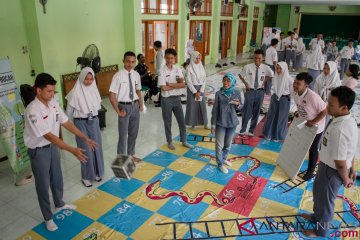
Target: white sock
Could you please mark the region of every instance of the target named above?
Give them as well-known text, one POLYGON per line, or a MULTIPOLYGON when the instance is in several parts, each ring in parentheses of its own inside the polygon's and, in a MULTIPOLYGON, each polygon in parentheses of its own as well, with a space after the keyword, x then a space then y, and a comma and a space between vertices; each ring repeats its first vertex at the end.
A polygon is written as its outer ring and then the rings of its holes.
POLYGON ((58 227, 54 222, 52 219, 51 220, 45 221, 45 224, 48 231, 55 231, 59 228, 58 227))

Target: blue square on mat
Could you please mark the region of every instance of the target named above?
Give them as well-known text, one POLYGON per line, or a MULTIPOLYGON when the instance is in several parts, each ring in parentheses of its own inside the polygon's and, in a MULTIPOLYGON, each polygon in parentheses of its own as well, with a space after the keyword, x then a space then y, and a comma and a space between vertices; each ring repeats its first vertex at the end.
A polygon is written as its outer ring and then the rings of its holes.
POLYGON ((129 236, 139 228, 146 221, 152 216, 153 212, 131 203, 126 201, 122 201, 109 211, 98 219, 97 221, 101 223, 110 228, 122 233, 127 236, 129 236))
POLYGON ((123 199, 127 197, 142 186, 144 182, 134 178, 130 179, 132 180, 121 179, 114 177, 113 178, 107 181, 107 182, 97 188, 105 192, 113 195, 123 199))
MULTIPOLYGON (((268 163, 261 162, 259 166, 251 172, 251 175, 255 177, 261 177, 267 179, 269 179, 274 171, 276 166, 271 164, 266 164, 268 163)), ((241 172, 245 172, 249 169, 254 166, 255 162, 251 159, 247 159, 244 164, 243 163, 239 170, 241 172)))
POLYGON ((159 166, 166 167, 168 166, 181 156, 176 155, 172 153, 167 152, 160 150, 155 150, 155 151, 148 155, 144 158, 142 159, 146 162, 149 162, 159 166))
POLYGON ((200 202, 196 204, 189 204, 184 202, 181 198, 182 197, 172 197, 169 201, 158 210, 158 213, 175 220, 176 221, 197 221, 198 219, 208 207, 210 205, 209 204, 202 202, 200 202))
POLYGON ((261 197, 265 198, 284 204, 297 208, 300 206, 300 202, 301 202, 304 190, 300 188, 294 188, 290 191, 283 193, 284 190, 279 187, 275 188, 273 187, 277 185, 280 184, 276 182, 269 179, 261 195, 261 197))
POLYGON ((257 146, 257 148, 262 148, 260 149, 268 150, 276 152, 280 152, 281 148, 283 143, 281 142, 268 141, 264 139, 262 139, 257 146))
POLYGON ((173 170, 165 168, 162 171, 148 182, 152 183, 158 180, 161 180, 161 188, 164 188, 168 190, 179 190, 193 177, 179 172, 177 172, 173 170))
MULTIPOLYGON (((203 238, 207 237, 207 234, 195 228, 194 229, 194 225, 192 225, 193 229, 192 227, 192 235, 193 233, 192 237, 190 231, 187 232, 183 238, 186 239, 194 239, 203 238)), ((195 225, 197 225, 196 223, 195 225)))
POLYGON ((183 156, 188 158, 195 159, 200 161, 210 163, 208 162, 216 163, 215 160, 211 160, 209 155, 212 155, 210 156, 215 157, 215 151, 210 149, 199 147, 201 146, 195 146, 194 148, 187 151, 183 156))
POLYGON ((196 176, 197 177, 210 181, 217 183, 224 186, 231 180, 234 175, 235 175, 236 171, 232 170, 233 169, 228 168, 228 174, 225 174, 221 172, 219 168, 215 165, 209 165, 211 164, 204 166, 198 173, 196 176))
POLYGON ((249 156, 254 149, 254 147, 246 145, 234 144, 231 145, 230 154, 231 154, 239 156, 249 156))
POLYGON ((52 239, 56 240, 61 239, 71 239, 77 235, 83 230, 93 223, 93 220, 73 210, 62 210, 54 215, 53 218, 54 222, 58 225, 58 230, 54 231, 49 231, 47 230, 44 222, 33 228, 33 231, 44 237, 46 239, 52 239))

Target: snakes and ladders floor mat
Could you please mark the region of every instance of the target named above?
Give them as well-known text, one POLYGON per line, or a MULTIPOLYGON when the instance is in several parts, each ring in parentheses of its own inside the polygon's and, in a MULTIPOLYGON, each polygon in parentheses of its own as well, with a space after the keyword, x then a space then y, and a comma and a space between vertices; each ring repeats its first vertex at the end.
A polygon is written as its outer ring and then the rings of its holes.
MULTIPOLYGON (((43 222, 18 239, 85 239, 89 240, 104 239, 225 239, 305 239, 300 230, 314 228, 313 224, 300 217, 300 213, 310 213, 312 209, 312 191, 313 181, 305 183, 298 176, 294 181, 290 181, 282 170, 275 164, 282 143, 267 141, 261 138, 235 135, 233 139, 233 144, 227 159, 232 163, 228 174, 221 173, 216 165, 214 155, 214 136, 209 134, 208 130, 197 129, 188 133, 187 140, 196 146, 192 149, 183 148, 177 137, 175 143, 176 150, 171 151, 164 145, 144 158, 138 165, 131 180, 112 178, 96 189, 74 202, 77 206, 77 210, 64 210, 54 215, 54 220, 60 228, 54 232, 47 231, 43 222)), ((343 234, 353 234, 359 231, 360 218, 359 213, 359 179, 355 187, 348 189, 341 189, 335 203, 335 215, 331 227, 329 238, 340 239, 343 234)), ((303 175, 307 165, 304 165, 299 175, 303 175)))

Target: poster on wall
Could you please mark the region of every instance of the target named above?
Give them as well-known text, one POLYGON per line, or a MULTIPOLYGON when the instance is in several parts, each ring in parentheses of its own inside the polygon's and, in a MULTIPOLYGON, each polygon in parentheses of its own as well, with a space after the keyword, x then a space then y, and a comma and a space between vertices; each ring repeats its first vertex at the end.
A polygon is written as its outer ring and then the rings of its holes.
POLYGON ((24 143, 23 137, 24 127, 24 119, 23 117, 25 109, 18 90, 12 70, 10 62, 8 58, 2 58, 0 61, 0 143, 8 158, 11 166, 15 174, 30 170, 30 160, 27 153, 27 149, 24 143))

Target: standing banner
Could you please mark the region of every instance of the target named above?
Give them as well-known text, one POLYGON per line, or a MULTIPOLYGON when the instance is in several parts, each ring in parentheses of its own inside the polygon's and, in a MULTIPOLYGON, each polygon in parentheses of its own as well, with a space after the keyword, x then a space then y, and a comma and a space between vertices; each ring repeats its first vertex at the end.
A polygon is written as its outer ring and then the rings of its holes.
POLYGON ((8 58, 0 59, 0 142, 10 162, 11 167, 16 175, 20 173, 29 172, 30 164, 30 160, 28 155, 26 145, 25 147, 23 138, 24 126, 24 113, 25 109, 19 93, 19 91, 16 85, 10 62, 8 58))

